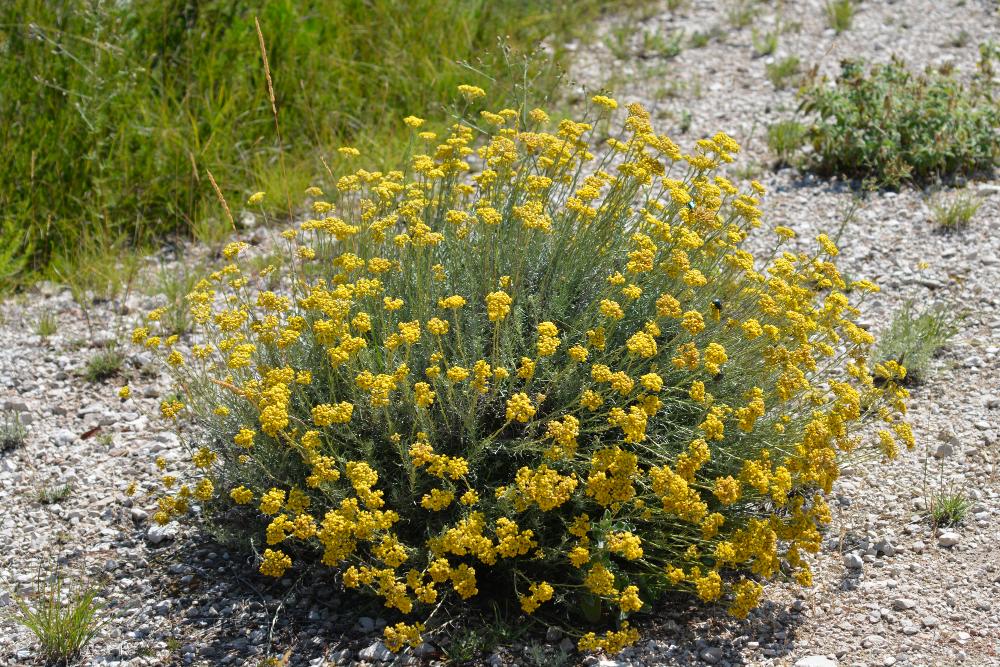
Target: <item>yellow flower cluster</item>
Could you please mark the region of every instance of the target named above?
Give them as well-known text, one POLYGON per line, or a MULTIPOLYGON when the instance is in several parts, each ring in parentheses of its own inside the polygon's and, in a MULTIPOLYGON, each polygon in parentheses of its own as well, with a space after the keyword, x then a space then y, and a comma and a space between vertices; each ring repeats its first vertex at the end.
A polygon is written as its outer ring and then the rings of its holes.
MULTIPOLYGON (((225 265, 196 284, 186 301, 205 338, 183 356, 155 310, 132 340, 160 356, 185 393, 160 405, 164 419, 192 416, 205 434, 192 452, 193 480, 165 470, 156 521, 167 522, 204 502, 203 516, 264 538, 261 573, 280 578, 293 564, 291 554, 314 554, 347 585, 373 593, 404 620, 384 629, 389 649, 419 645, 432 606, 505 590, 529 615, 576 604, 634 614, 645 605, 633 580, 687 592, 706 602, 723 601, 735 616, 744 616, 760 601, 763 580, 786 570, 805 586, 812 578, 804 555, 820 548, 819 526, 830 520, 824 498, 838 474, 838 455, 861 446, 857 427, 865 420, 882 421, 875 443, 887 457, 914 443, 905 415, 904 368, 893 361, 871 367, 866 356, 874 338, 857 323, 860 302, 875 286, 859 281, 851 293, 832 260, 839 250, 823 235, 813 247, 783 227, 775 230, 778 250, 765 266, 743 244, 762 221, 760 184, 739 188, 719 171, 740 148, 724 133, 697 142, 689 154, 654 129, 645 108, 625 105, 623 133, 595 152, 591 122, 554 121, 543 111, 483 110, 484 90, 464 85, 466 120, 455 122, 440 140, 414 115, 402 121, 416 132, 406 168, 386 171, 354 170, 306 192, 311 218, 282 233, 289 258, 262 270, 249 265, 250 245, 236 241, 223 249, 225 265)), ((618 630, 581 632, 580 650, 616 652, 639 637, 625 622, 618 630)), ((609 96, 593 98, 602 125, 619 104, 609 96)))

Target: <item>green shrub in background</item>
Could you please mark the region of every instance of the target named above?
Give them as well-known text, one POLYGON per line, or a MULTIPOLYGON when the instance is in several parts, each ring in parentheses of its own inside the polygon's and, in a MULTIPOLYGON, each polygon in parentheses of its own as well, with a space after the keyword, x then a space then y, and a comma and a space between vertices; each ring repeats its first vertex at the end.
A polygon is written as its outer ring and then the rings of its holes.
POLYGON ((459 60, 486 73, 502 69, 504 54, 497 47, 497 36, 507 36, 513 44, 533 44, 554 31, 565 34, 601 7, 601 0, 542 2, 538 0, 416 0, 404 3, 387 0, 276 0, 260 4, 239 0, 173 0, 122 4, 85 1, 10 0, 0 4, 0 147, 5 159, 0 164, 0 285, 46 271, 55 261, 60 276, 71 273, 85 258, 112 250, 116 244, 144 244, 170 234, 202 230, 218 218, 205 170, 211 170, 224 191, 254 185, 277 193, 274 181, 304 186, 325 156, 335 169, 336 147, 346 141, 363 149, 377 163, 383 155, 397 154, 407 135, 398 131, 403 109, 432 108, 461 82, 477 79, 459 60), (283 142, 276 139, 254 23, 257 14, 267 42, 283 142))
MULTIPOLYGON (((1000 113, 989 76, 976 77, 966 85, 949 72, 928 70, 921 74, 914 74, 897 58, 888 63, 868 68, 861 62, 845 61, 833 87, 824 79, 804 89, 801 110, 817 116, 809 135, 815 152, 812 167, 822 173, 873 179, 894 188, 904 182, 921 182, 956 175, 965 175, 994 167, 1000 154, 1000 113)), ((989 70, 989 50, 984 48, 980 68, 985 76, 989 70)))

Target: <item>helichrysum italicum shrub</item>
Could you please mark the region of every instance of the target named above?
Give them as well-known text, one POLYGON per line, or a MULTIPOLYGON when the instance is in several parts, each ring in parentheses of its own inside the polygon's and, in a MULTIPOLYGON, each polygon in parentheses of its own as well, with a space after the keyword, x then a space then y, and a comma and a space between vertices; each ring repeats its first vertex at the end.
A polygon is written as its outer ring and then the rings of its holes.
MULTIPOLYGON (((542 110, 478 111, 482 90, 466 87, 467 113, 440 139, 413 116, 414 150, 405 171, 345 173, 327 198, 311 187, 313 218, 283 233, 289 262, 280 289, 257 289, 269 271, 245 271, 242 242, 226 247, 227 265, 198 284, 187 299, 208 340, 185 356, 150 325, 134 331, 134 342, 161 351, 186 393, 161 405, 167 420, 190 415, 206 433, 192 453, 198 475, 184 483, 169 469, 156 520, 165 523, 199 502, 216 521, 224 517, 263 546, 261 573, 279 578, 297 562, 320 562, 347 587, 372 591, 404 619, 384 631, 390 649, 417 643, 433 606, 483 596, 516 600, 525 614, 557 612, 577 627, 580 649, 615 651, 638 638, 626 621, 606 632, 593 632, 603 618, 624 620, 669 588, 723 603, 740 618, 759 602, 763 581, 785 571, 807 586, 812 576, 802 555, 820 548, 820 526, 830 519, 823 497, 838 475, 837 456, 860 446, 853 427, 869 416, 884 420, 879 442, 888 456, 913 439, 901 414, 905 392, 893 382, 905 371, 892 362, 869 369, 864 360, 873 337, 853 322, 858 313, 832 260, 838 249, 823 235, 811 250, 791 251, 792 230, 778 227, 769 264, 741 247, 750 230, 761 225, 759 183, 742 190, 717 173, 739 147, 724 133, 698 142, 690 154, 654 131, 642 106, 630 105, 622 133, 595 153, 588 142, 592 122, 551 121, 542 110)), ((597 96, 594 108, 608 114, 617 102, 597 96)), ((853 295, 876 287, 861 281, 853 295)))

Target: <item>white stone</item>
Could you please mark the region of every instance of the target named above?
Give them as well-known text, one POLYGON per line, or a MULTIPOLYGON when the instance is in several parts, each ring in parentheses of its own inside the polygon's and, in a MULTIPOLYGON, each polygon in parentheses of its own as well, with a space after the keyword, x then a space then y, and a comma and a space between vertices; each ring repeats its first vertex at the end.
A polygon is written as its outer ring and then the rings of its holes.
POLYGON ((801 658, 794 663, 794 667, 836 667, 838 662, 822 655, 813 655, 801 658))
POLYGON ((382 641, 377 641, 358 652, 359 659, 369 661, 385 662, 392 659, 393 653, 389 651, 382 641))
POLYGON ((844 566, 849 569, 861 569, 863 566, 863 560, 857 553, 849 553, 844 555, 843 560, 844 566))
POLYGON ((943 547, 951 547, 956 545, 961 541, 961 537, 957 532, 951 531, 947 531, 938 536, 938 544, 943 547))

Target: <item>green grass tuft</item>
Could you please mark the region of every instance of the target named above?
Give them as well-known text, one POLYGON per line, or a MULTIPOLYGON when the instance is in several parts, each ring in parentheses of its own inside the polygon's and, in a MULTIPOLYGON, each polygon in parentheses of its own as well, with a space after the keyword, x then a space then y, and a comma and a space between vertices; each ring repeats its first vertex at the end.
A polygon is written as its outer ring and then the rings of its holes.
POLYGON ((96 589, 67 590, 62 575, 56 574, 52 580, 41 580, 36 583, 34 594, 29 598, 14 597, 15 610, 11 618, 33 633, 40 644, 40 656, 48 665, 70 665, 97 634, 103 622, 99 617, 101 607, 96 601, 97 593, 96 589))
POLYGON ((799 58, 795 56, 790 56, 766 65, 765 69, 767 77, 772 84, 777 89, 784 89, 792 85, 797 85, 797 81, 800 77, 801 73, 801 64, 799 58))
POLYGON ((918 383, 926 379, 933 358, 959 330, 957 318, 950 307, 943 304, 937 304, 920 311, 915 310, 912 302, 906 302, 895 314, 888 330, 883 334, 875 352, 875 361, 880 362, 895 360, 907 368, 906 382, 918 383))
POLYGON ((981 202, 976 195, 963 191, 951 196, 940 195, 930 202, 930 207, 934 221, 943 231, 953 231, 967 225, 980 208, 981 202))
POLYGON ((70 496, 73 490, 73 486, 67 483, 63 485, 51 487, 44 487, 38 490, 36 500, 43 505, 47 505, 61 502, 70 496))
POLYGON ((778 159, 780 163, 788 163, 792 157, 805 141, 808 129, 800 122, 793 120, 785 120, 774 124, 768 127, 767 141, 769 149, 778 159))
POLYGON ((117 349, 106 349, 100 351, 89 359, 83 373, 84 378, 90 382, 101 382, 117 375, 120 371, 125 358, 117 349))
POLYGON ((828 25, 839 34, 851 28, 856 8, 853 0, 828 0, 825 7, 827 16, 828 25))
POLYGON ((957 492, 949 490, 937 493, 931 498, 928 513, 935 526, 954 526, 962 523, 971 507, 972 503, 963 492, 957 492))
POLYGON ((46 338, 56 333, 58 329, 58 324, 56 318, 53 313, 49 311, 46 311, 41 314, 36 322, 35 332, 42 338, 46 338))
POLYGON ((15 411, 0 412, 0 452, 6 452, 23 446, 27 436, 27 430, 20 420, 19 414, 15 411))

